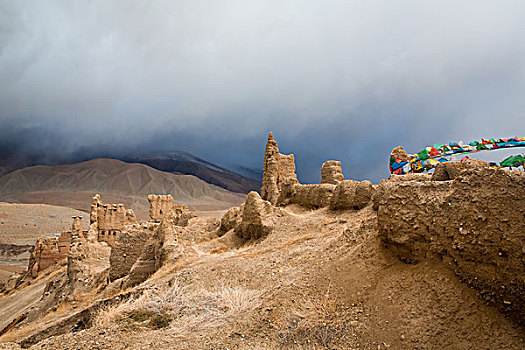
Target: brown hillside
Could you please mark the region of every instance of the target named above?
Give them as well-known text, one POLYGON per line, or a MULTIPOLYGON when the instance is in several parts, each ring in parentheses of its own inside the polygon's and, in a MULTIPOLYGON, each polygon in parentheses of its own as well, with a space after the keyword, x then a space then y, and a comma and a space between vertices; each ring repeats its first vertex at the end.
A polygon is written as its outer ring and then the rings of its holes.
POLYGON ((150 193, 171 194, 177 202, 186 204, 197 210, 221 210, 241 203, 244 199, 244 195, 231 192, 205 182, 194 176, 188 175, 180 175, 163 172, 142 164, 128 163, 113 159, 97 159, 76 164, 52 166, 37 166, 21 169, 0 177, 0 200, 11 202, 32 203, 41 203, 65 206, 88 211, 91 198, 94 193, 100 193, 112 203, 123 203, 128 207, 133 208, 139 218, 147 217, 148 204, 146 198, 150 193))

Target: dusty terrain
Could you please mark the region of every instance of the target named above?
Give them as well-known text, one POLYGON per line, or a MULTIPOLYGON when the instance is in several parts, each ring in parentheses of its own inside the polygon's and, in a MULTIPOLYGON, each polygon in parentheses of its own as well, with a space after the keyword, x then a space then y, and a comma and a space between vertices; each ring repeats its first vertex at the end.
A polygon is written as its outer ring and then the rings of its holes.
MULTIPOLYGON (((375 212, 369 207, 359 211, 334 212, 324 209, 313 211, 291 206, 275 214, 276 224, 274 232, 265 240, 221 253, 214 253, 221 244, 230 245, 235 238, 228 234, 216 242, 205 240, 195 247, 197 255, 160 271, 139 288, 142 297, 120 308, 139 307, 159 297, 157 308, 176 307, 177 317, 167 329, 153 330, 142 322, 113 319, 120 309, 115 307, 101 312, 92 328, 46 339, 31 348, 48 349, 144 349, 153 347, 161 349, 289 348, 422 349, 521 349, 525 344, 525 331, 482 300, 439 261, 432 260, 416 265, 406 265, 385 248, 378 237, 375 212), (175 301, 167 297, 170 292, 175 294, 175 301)), ((78 304, 63 305, 63 313, 82 309, 78 304)), ((194 239, 199 239, 199 232, 194 232, 194 239)))
POLYGON ((150 220, 138 223, 131 210, 93 198, 88 231, 83 231, 75 217, 66 258, 36 274, 22 276, 4 290, 0 327, 26 312, 28 317, 0 338, 5 349, 262 349, 523 349, 525 345, 525 318, 523 266, 525 259, 525 191, 525 173, 490 168, 487 163, 465 161, 453 166, 460 170, 443 178, 428 175, 394 176, 376 186, 367 181, 345 180, 338 161, 323 164, 321 185, 302 185, 297 180, 293 155, 281 155, 271 133, 265 153, 262 195, 251 191, 242 205, 230 209, 220 218, 199 216, 167 195, 150 195, 150 220))

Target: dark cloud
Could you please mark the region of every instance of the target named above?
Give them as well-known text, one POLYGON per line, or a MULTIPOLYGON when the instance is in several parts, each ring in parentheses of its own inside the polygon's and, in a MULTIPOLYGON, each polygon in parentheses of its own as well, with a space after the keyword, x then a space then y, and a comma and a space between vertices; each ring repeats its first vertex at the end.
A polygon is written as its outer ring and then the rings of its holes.
POLYGON ((378 179, 387 175, 387 162, 390 150, 400 144, 413 153, 435 142, 521 135, 525 129, 525 39, 525 4, 521 1, 278 1, 83 1, 0 1, 0 143, 21 152, 43 152, 50 157, 107 152, 139 152, 180 149, 225 166, 260 167, 267 131, 274 130, 282 151, 296 153, 299 174, 304 181, 318 182, 320 166, 325 159, 341 159, 346 177, 378 179))

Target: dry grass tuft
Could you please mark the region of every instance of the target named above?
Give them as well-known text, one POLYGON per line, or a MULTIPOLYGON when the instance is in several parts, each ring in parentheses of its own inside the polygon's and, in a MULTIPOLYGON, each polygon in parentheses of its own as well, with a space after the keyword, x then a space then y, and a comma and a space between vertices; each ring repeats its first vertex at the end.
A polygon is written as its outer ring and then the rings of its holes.
POLYGON ((212 290, 191 290, 187 287, 181 287, 177 282, 173 285, 151 296, 145 294, 136 299, 128 301, 118 306, 109 308, 101 311, 95 321, 96 326, 105 327, 115 324, 136 330, 137 326, 145 326, 155 329, 169 327, 174 336, 179 337, 212 329, 233 321, 244 314, 257 308, 261 303, 261 293, 257 291, 223 286, 212 290))

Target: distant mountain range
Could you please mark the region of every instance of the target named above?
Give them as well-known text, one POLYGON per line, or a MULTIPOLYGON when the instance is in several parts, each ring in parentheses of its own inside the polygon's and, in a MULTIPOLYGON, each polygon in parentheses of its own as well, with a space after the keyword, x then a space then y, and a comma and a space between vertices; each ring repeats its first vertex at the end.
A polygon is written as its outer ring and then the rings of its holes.
MULTIPOLYGON (((133 155, 113 155, 105 154, 99 158, 109 158, 118 159, 127 162, 139 163, 147 165, 155 169, 175 174, 193 175, 209 183, 223 188, 233 192, 244 193, 254 190, 260 190, 262 176, 261 171, 242 167, 238 167, 238 172, 232 171, 208 162, 189 153, 181 151, 174 151, 172 152, 161 152, 133 155)), ((70 156, 58 159, 56 157, 52 159, 44 155, 34 155, 18 154, 12 150, 5 149, 0 151, 0 176, 11 173, 10 172, 30 166, 43 165, 57 166, 56 165, 76 163, 92 159, 84 156, 70 156)))
MULTIPOLYGON (((176 174, 158 170, 144 164, 128 163, 114 159, 95 159, 89 161, 66 165, 45 166, 41 165, 15 170, 0 177, 0 201, 24 203, 37 203, 57 205, 88 211, 91 204, 91 197, 96 193, 100 193, 104 203, 122 203, 128 208, 134 209, 137 215, 142 218, 147 217, 148 208, 147 195, 152 193, 163 194, 172 194, 176 202, 186 204, 195 210, 209 211, 218 210, 223 210, 232 206, 238 205, 244 201, 245 195, 233 192, 209 183, 193 175, 176 174)), ((217 173, 221 172, 220 168, 213 169, 211 163, 208 167, 217 173)))
POLYGON ((119 158, 125 161, 145 164, 159 170, 177 174, 193 175, 207 182, 221 187, 233 192, 247 193, 253 190, 257 191, 260 190, 261 184, 260 180, 244 176, 230 170, 223 168, 199 158, 189 153, 181 151, 173 151, 175 152, 158 153, 154 153, 124 157, 119 158))

